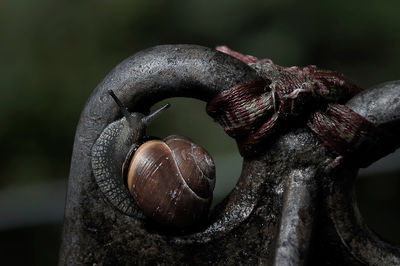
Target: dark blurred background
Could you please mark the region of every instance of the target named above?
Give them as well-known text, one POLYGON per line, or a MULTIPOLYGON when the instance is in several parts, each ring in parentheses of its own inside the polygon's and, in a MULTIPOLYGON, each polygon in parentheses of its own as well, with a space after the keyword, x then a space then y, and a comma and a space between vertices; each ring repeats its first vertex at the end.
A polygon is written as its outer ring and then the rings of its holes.
MULTIPOLYGON (((275 62, 284 66, 313 64, 341 72, 357 84, 364 87, 391 80, 400 79, 400 1, 338 0, 334 1, 248 0, 214 1, 210 0, 160 1, 130 0, 53 1, 47 0, 0 0, 0 146, 0 254, 3 265, 53 265, 57 263, 68 173, 75 129, 82 109, 92 90, 116 64, 135 52, 159 44, 190 43, 212 47, 225 44, 236 50, 262 58, 269 57, 275 62)), ((233 187, 239 175, 241 159, 234 144, 204 112, 205 104, 195 100, 171 99, 172 108, 151 126, 150 133, 162 136, 172 133, 185 134, 207 148, 214 157, 217 165, 217 185, 214 202, 221 200, 233 187)), ((370 227, 383 237, 395 243, 400 243, 400 214, 398 205, 400 201, 400 152, 396 153, 360 172, 356 188, 360 210, 370 227)))

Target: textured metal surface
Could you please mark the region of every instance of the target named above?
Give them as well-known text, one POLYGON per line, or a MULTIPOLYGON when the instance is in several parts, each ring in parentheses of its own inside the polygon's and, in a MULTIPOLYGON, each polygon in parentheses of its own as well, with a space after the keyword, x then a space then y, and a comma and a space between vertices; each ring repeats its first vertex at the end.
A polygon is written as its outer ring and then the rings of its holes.
MULTIPOLYGON (((338 157, 326 149, 308 128, 294 128, 278 137, 260 156, 251 159, 244 158, 242 173, 237 185, 226 199, 216 208, 204 228, 190 235, 169 234, 145 220, 140 220, 123 214, 111 205, 100 190, 92 174, 90 152, 95 141, 106 126, 118 118, 118 111, 106 91, 112 88, 121 100, 134 110, 146 111, 154 103, 167 97, 180 96, 194 97, 206 101, 219 92, 241 83, 260 79, 255 72, 243 63, 227 55, 199 46, 182 45, 178 46, 159 46, 139 53, 129 58, 116 67, 94 91, 82 114, 76 135, 70 175, 60 260, 60 265, 149 265, 160 264, 209 265, 213 264, 238 265, 266 264, 271 265, 350 265, 369 264, 394 265, 399 264, 400 253, 399 248, 382 241, 366 227, 358 213, 353 193, 354 180, 358 170, 345 161, 337 167, 338 157)), ((399 83, 394 82, 375 87, 375 94, 366 92, 352 99, 347 106, 367 117, 376 117, 375 123, 389 125, 389 130, 399 130, 399 83), (391 100, 391 109, 380 107, 382 98, 391 100)))
POLYGON ((346 105, 364 117, 371 122, 389 129, 392 130, 399 130, 400 118, 400 81, 391 81, 375 86, 368 90, 362 92, 355 97, 352 98, 346 105))

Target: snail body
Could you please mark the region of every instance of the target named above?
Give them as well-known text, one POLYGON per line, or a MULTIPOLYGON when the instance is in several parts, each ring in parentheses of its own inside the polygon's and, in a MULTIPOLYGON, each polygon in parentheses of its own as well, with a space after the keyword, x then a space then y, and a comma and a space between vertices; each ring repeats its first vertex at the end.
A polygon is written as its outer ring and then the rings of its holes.
POLYGON ((207 218, 212 199, 213 190, 215 185, 215 166, 212 158, 203 148, 195 144, 187 137, 172 135, 163 140, 151 140, 145 141, 145 130, 148 124, 159 114, 169 106, 165 106, 149 116, 138 113, 129 113, 111 90, 111 95, 117 103, 125 117, 120 120, 109 125, 103 132, 92 149, 92 166, 94 175, 100 188, 114 206, 130 216, 140 216, 141 212, 147 217, 162 225, 177 228, 186 228, 198 225, 207 218))

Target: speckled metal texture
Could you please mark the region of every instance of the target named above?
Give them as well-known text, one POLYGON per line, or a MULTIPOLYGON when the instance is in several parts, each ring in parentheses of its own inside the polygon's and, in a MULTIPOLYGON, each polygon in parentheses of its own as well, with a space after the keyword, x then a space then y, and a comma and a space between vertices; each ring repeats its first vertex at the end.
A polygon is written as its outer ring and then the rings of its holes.
MULTIPOLYGON (((118 110, 107 93, 107 89, 113 89, 121 100, 133 110, 146 112, 152 104, 164 98, 177 96, 192 97, 207 101, 220 92, 242 83, 260 79, 255 71, 239 60, 208 48, 189 45, 167 46, 151 48, 128 58, 110 72, 94 91, 83 111, 76 134, 70 174, 61 251, 59 265, 294 265, 400 265, 400 249, 382 240, 367 228, 358 212, 353 190, 357 168, 329 151, 308 128, 295 127, 279 136, 256 158, 244 158, 242 173, 236 186, 223 202, 215 208, 209 221, 200 229, 187 235, 168 233, 148 221, 126 215, 114 208, 100 190, 91 170, 91 150, 94 143, 107 125, 118 119, 118 110)), ((354 97, 347 106, 379 125, 383 125, 392 132, 399 131, 400 82, 391 82, 374 88, 354 97), (382 105, 382 101, 392 106, 382 105)))

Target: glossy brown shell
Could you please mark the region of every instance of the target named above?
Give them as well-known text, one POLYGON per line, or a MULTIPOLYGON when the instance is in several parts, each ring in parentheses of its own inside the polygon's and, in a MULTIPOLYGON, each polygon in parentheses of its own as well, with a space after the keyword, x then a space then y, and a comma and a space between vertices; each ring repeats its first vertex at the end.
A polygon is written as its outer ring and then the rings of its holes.
POLYGON ((149 141, 140 146, 134 155, 130 163, 127 179, 127 185, 130 192, 145 215, 160 223, 168 226, 181 228, 195 226, 207 217, 212 199, 212 195, 215 184, 215 165, 210 155, 202 148, 193 143, 191 140, 185 137, 172 135, 166 138, 164 141, 156 140, 149 141))

